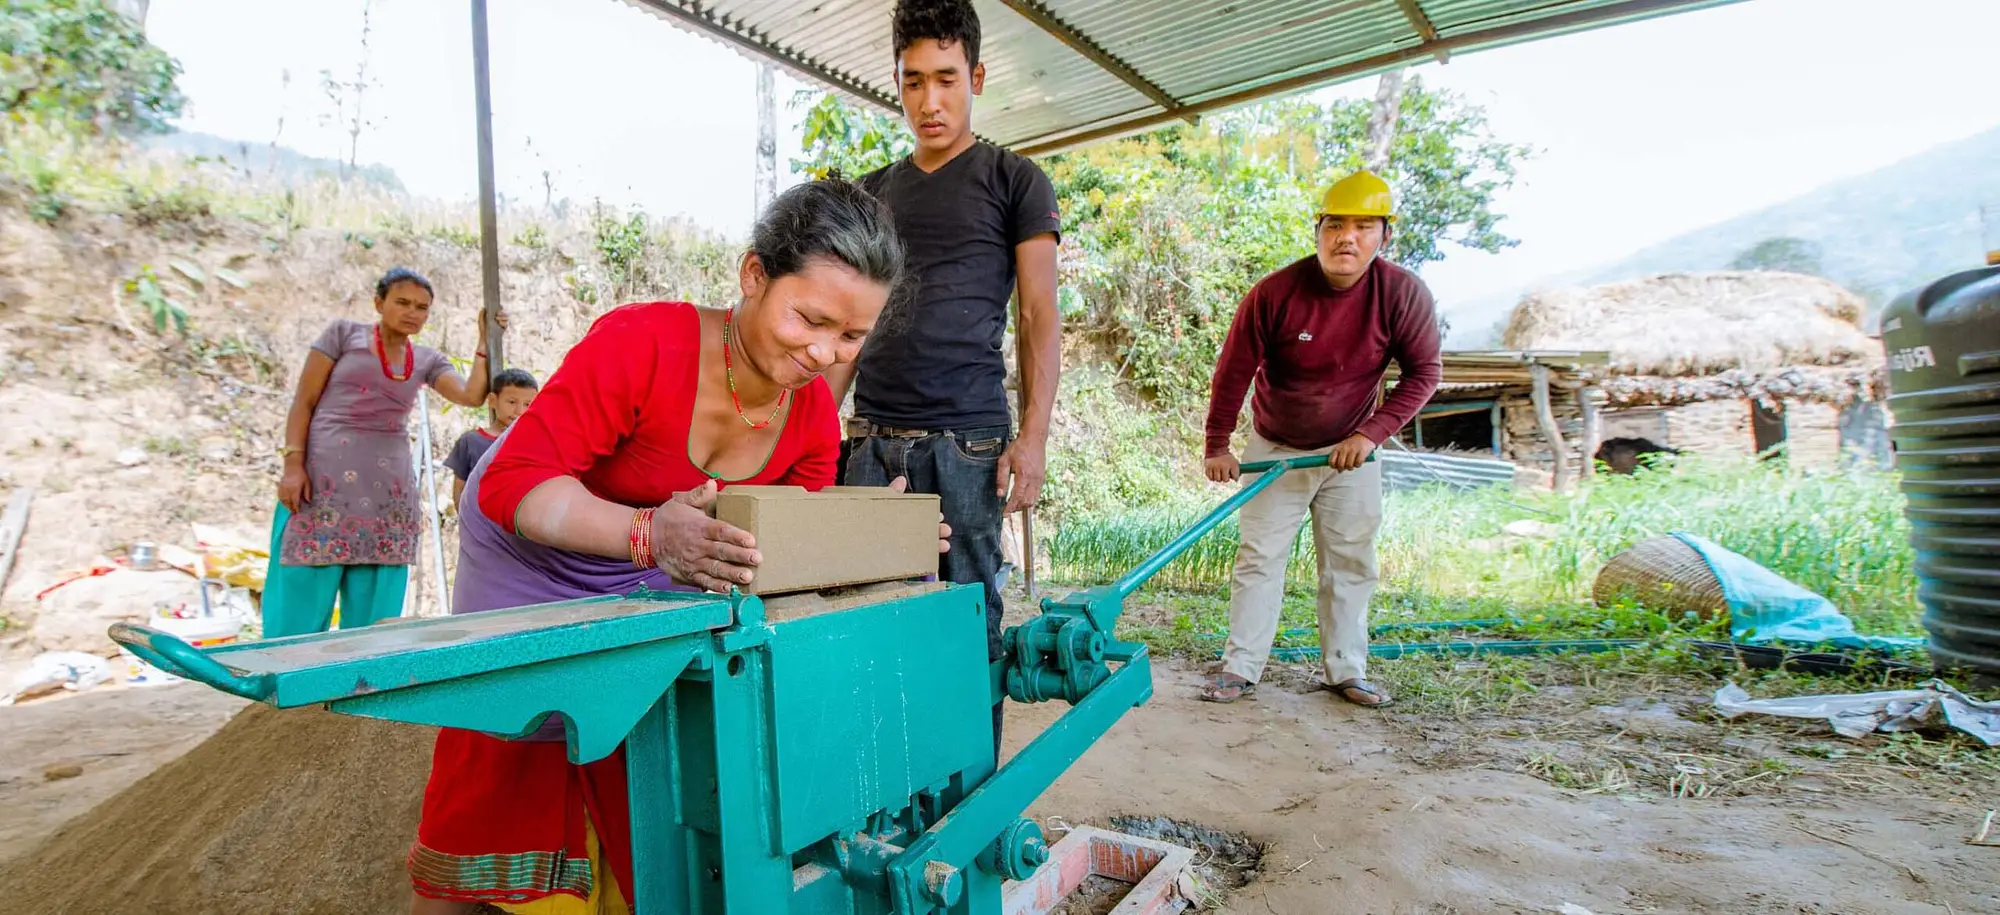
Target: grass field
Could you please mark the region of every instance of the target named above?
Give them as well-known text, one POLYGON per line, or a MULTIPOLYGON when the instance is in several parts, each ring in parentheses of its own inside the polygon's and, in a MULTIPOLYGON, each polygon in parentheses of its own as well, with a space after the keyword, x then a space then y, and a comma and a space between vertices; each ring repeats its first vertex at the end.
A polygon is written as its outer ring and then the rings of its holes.
MULTIPOLYGON (((1605 560, 1642 539, 1674 531, 1698 533, 1828 597, 1869 634, 1921 635, 1913 562, 1895 476, 1873 471, 1799 471, 1777 464, 1690 461, 1670 470, 1606 477, 1566 494, 1488 489, 1469 493, 1440 486, 1388 494, 1380 539, 1382 577, 1372 623, 1511 617, 1550 637, 1641 637, 1674 629, 1681 623, 1640 607, 1596 608, 1589 600, 1590 585, 1605 560), (1536 521, 1527 533, 1508 533, 1510 523, 1536 521)), ((1083 583, 1105 580, 1133 567, 1226 495, 1226 488, 1216 487, 1184 504, 1067 519, 1048 543, 1055 580, 1083 583)), ((1154 637, 1194 637, 1226 628, 1226 597, 1236 538, 1233 520, 1201 541, 1154 579, 1147 599, 1169 609, 1174 625, 1154 637)), ((1284 629, 1312 628, 1313 552, 1309 533, 1303 533, 1290 566, 1284 629)))

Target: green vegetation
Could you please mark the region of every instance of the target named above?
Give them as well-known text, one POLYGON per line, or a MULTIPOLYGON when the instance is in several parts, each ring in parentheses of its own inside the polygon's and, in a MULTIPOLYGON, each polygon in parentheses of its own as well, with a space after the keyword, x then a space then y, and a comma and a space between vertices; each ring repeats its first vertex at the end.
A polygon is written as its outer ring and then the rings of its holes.
POLYGON ((1822 247, 1816 243, 1795 237, 1776 237, 1763 240, 1737 255, 1728 266, 1736 270, 1758 270, 1788 272, 1821 276, 1824 272, 1822 247))
POLYGON ((156 333, 164 333, 170 320, 182 337, 187 335, 189 327, 185 305, 172 294, 178 293, 184 296, 194 292, 187 285, 171 279, 162 280, 150 265, 142 265, 137 274, 126 282, 126 293, 133 295, 150 316, 156 333))
MULTIPOLYGON (((1239 300, 1259 278, 1314 251, 1311 213, 1324 186, 1361 166, 1371 104, 1368 100, 1339 101, 1324 107, 1300 99, 1269 103, 1204 119, 1201 127, 1177 126, 1043 160, 1059 197, 1065 241, 1060 303, 1069 335, 1112 369, 1115 384, 1144 396, 1153 409, 1184 416, 1205 402, 1209 374, 1239 300)), ((1501 217, 1489 206, 1496 193, 1513 182, 1516 165, 1530 150, 1492 136, 1481 108, 1448 91, 1429 89, 1414 75, 1406 83, 1386 177, 1396 189, 1401 215, 1387 255, 1412 269, 1442 259, 1451 247, 1492 252, 1515 243, 1498 229, 1501 217)), ((798 166, 816 174, 860 175, 908 152, 908 132, 897 120, 874 111, 849 108, 827 95, 809 108, 798 166)))
POLYGON ((36 118, 67 121, 91 132, 105 134, 161 133, 169 130, 168 121, 179 113, 186 101, 174 84, 181 70, 177 62, 146 40, 141 27, 108 8, 101 0, 0 0, 0 107, 11 119, 36 118))
POLYGON ((901 121, 872 108, 864 109, 845 104, 836 95, 805 90, 796 94, 789 104, 793 110, 805 109, 805 116, 801 125, 803 157, 791 158, 790 165, 818 179, 836 175, 854 180, 907 154, 914 148, 913 140, 901 121))
MULTIPOLYGON (((1918 633, 1913 562, 1895 476, 1873 472, 1806 472, 1768 463, 1683 463, 1678 469, 1608 477, 1568 494, 1490 489, 1465 493, 1440 486, 1389 494, 1379 543, 1382 577, 1375 622, 1518 617, 1544 637, 1634 637, 1658 634, 1683 623, 1636 608, 1598 608, 1590 605, 1590 585, 1603 562, 1641 539, 1677 530, 1698 534, 1732 549, 1829 598, 1869 633, 1918 633), (1507 533, 1510 522, 1536 522, 1525 535, 1507 533)), ((1132 567, 1185 528, 1227 491, 1214 486, 1204 502, 1067 518, 1047 541, 1056 579, 1095 583, 1132 567)), ((1235 552, 1235 524, 1228 522, 1153 579, 1154 588, 1184 594, 1167 599, 1173 620, 1158 636, 1225 630, 1225 596, 1235 552)), ((1285 628, 1312 627, 1313 552, 1309 532, 1303 532, 1289 569, 1285 628)))

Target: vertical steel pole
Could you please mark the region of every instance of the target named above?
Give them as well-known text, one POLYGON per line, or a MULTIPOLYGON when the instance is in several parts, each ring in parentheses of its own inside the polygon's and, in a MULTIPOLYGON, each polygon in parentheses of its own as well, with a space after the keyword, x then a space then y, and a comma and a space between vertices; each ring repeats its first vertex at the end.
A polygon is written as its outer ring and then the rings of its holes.
POLYGON ((495 318, 501 307, 498 254, 495 170, 494 166, 487 13, 487 0, 471 0, 474 74, 476 106, 483 307, 481 319, 485 326, 488 346, 489 383, 505 366, 502 333, 495 318))
POLYGON ((423 503, 428 521, 436 575, 436 603, 442 615, 450 615, 450 589, 446 571, 445 557, 441 532, 441 508, 438 504, 434 454, 428 412, 428 389, 420 389, 418 407, 422 465, 419 469, 418 481, 424 492, 423 503))

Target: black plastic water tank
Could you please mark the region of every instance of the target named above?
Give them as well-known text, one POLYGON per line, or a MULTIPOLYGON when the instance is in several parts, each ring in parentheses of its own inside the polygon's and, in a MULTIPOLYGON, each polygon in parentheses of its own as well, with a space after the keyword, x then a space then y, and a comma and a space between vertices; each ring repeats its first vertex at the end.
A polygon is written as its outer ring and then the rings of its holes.
POLYGON ((1897 298, 1882 315, 1882 337, 1889 362, 1891 429, 1916 559, 1924 618, 1935 667, 1962 670, 2000 679, 2000 266, 1954 274, 1897 298))

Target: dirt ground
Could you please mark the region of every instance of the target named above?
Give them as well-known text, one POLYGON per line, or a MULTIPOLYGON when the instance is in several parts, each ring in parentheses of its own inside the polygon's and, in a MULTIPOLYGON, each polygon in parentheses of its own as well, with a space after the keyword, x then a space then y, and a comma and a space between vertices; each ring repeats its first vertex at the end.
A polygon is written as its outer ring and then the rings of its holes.
MULTIPOLYGON (((1441 760, 1411 723, 1339 702, 1324 692, 1267 685, 1255 699, 1223 707, 1194 700, 1201 674, 1170 664, 1156 671, 1156 697, 1123 721, 1033 807, 1042 822, 1092 823, 1126 813, 1165 815, 1247 834, 1266 843, 1261 876, 1228 899, 1222 911, 1239 913, 1405 915, 1563 912, 1566 904, 1597 913, 1729 913, 1733 915, 1898 915, 2000 912, 2000 849, 1965 844, 2000 791, 1988 783, 1985 806, 1924 796, 1846 796, 1800 791, 1797 796, 1666 799, 1566 790, 1532 775, 1478 762, 1441 760)), ((1020 710, 1010 719, 1012 747, 1062 710, 1045 705, 1020 710)))
MULTIPOLYGON (((1050 831, 1124 815, 1165 816, 1246 834, 1265 845, 1260 873, 1224 902, 1223 912, 1292 915, 1421 915, 1574 912, 1760 915, 1960 915, 2000 912, 2000 849, 1965 843, 2000 793, 1991 782, 1941 790, 1838 791, 1839 779, 1797 775, 1782 793, 1678 798, 1637 790, 1567 790, 1504 760, 1532 751, 1440 752, 1442 721, 1347 706, 1289 676, 1268 684, 1255 699, 1224 707, 1195 701, 1200 672, 1168 661, 1156 668, 1155 697, 1126 717, 1029 811, 1050 831)), ((0 862, 18 855, 63 823, 213 733, 243 703, 204 687, 181 685, 148 689, 114 688, 0 710, 0 862), (75 777, 47 778, 59 766, 81 766, 75 777)), ((1006 744, 1014 753, 1067 706, 1012 706, 1006 744)), ((1619 735, 1645 731, 1617 707, 1596 710, 1619 735)), ((1709 723, 1677 719, 1668 729, 1713 728, 1709 723)), ((1628 707, 1651 708, 1652 698, 1638 697, 1628 707)))
POLYGON ((246 704, 243 700, 204 686, 186 683, 154 687, 103 686, 84 693, 54 696, 0 709, 0 862, 22 854, 62 825, 205 740, 246 704))

